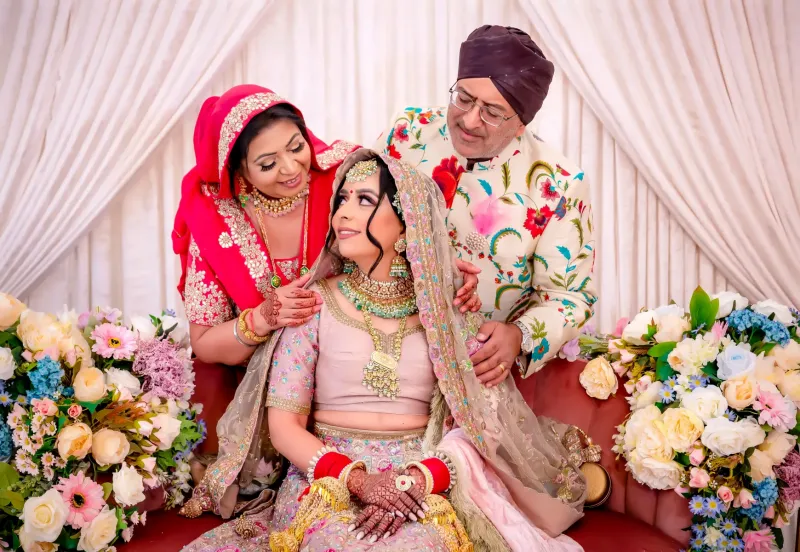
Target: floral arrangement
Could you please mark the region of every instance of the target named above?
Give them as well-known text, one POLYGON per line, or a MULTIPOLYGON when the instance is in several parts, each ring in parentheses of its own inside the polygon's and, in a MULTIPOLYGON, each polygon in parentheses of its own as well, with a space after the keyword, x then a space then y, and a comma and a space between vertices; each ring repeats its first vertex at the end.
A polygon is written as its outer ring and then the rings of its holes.
POLYGON ((130 326, 122 324, 122 313, 116 309, 98 309, 78 315, 72 310, 55 315, 33 311, 11 296, 0 294, 0 549, 47 552, 59 549, 90 552, 113 551, 116 540, 130 541, 135 526, 146 522, 146 513, 136 509, 145 499, 146 489, 163 488, 166 508, 181 504, 190 488, 189 459, 194 449, 205 437, 205 424, 197 418, 202 406, 189 403, 195 384, 186 323, 167 310, 159 316, 134 317, 130 326))
MULTIPOLYGON (((728 291, 711 297, 699 287, 690 299, 689 312, 675 304, 644 311, 618 325, 616 335, 582 335, 579 340, 580 353, 590 360, 579 379, 591 397, 606 398, 617 389, 617 375, 623 379, 631 412, 616 434, 614 451, 625 458, 626 468, 639 482, 653 489, 673 489, 687 499, 692 516, 690 547, 692 551, 726 550, 764 552, 783 545, 781 528, 800 504, 800 453, 796 444, 800 431, 800 344, 798 311, 769 300, 751 305, 745 297, 728 291)), ((567 349, 575 355, 574 342, 567 349)))

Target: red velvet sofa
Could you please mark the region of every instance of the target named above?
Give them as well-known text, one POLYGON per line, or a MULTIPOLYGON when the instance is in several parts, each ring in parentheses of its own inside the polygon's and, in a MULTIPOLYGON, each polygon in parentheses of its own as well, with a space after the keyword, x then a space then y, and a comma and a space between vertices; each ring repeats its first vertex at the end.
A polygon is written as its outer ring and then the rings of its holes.
MULTIPOLYGON (((586 510, 584 518, 566 532, 589 552, 665 552, 679 550, 686 547, 689 535, 681 529, 691 524, 686 501, 671 491, 656 492, 640 485, 625 471, 623 463, 617 461, 611 450, 615 428, 625 417, 628 409, 622 391, 605 402, 588 397, 577 380, 584 363, 554 360, 538 373, 527 380, 517 380, 517 385, 537 414, 549 416, 583 428, 602 449, 602 463, 612 478, 612 493, 608 501, 598 509, 586 510)), ((177 551, 185 544, 221 523, 218 517, 208 514, 196 519, 186 519, 178 516, 176 510, 148 512, 146 526, 136 528, 132 542, 127 544, 118 543, 117 548, 123 552, 177 551)), ((209 431, 208 440, 200 447, 203 452, 216 451, 215 425, 231 398, 241 375, 238 369, 195 362, 197 389, 194 400, 204 404, 203 418, 207 421, 209 431)))

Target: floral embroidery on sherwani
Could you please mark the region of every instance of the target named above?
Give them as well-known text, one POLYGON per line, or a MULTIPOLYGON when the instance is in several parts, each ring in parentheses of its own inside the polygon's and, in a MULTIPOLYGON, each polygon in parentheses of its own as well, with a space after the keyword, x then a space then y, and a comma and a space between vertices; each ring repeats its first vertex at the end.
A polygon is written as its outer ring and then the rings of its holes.
POLYGON ((408 107, 394 117, 391 126, 378 139, 375 149, 414 165, 437 182, 450 209, 446 226, 458 256, 482 268, 478 290, 488 319, 506 322, 521 320, 531 332, 535 345, 529 362, 520 359, 524 377, 536 371, 560 349, 561 345, 578 335, 580 328, 592 314, 596 296, 592 275, 595 256, 591 209, 587 184, 582 171, 558 152, 528 132, 515 139, 494 159, 477 163, 468 171, 467 160, 459 155, 452 146, 446 120, 447 108, 408 107))

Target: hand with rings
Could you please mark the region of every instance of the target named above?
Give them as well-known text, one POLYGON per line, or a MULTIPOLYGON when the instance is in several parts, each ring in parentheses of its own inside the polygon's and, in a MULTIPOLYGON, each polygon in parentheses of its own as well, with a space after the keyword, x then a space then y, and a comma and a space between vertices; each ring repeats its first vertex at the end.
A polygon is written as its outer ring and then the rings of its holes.
POLYGON ((480 298, 476 292, 478 281, 478 274, 482 271, 471 263, 457 259, 456 266, 463 275, 464 282, 462 286, 456 293, 456 297, 453 303, 456 307, 461 306, 459 310, 462 313, 479 311, 482 305, 480 298))
POLYGON ((292 327, 301 325, 307 322, 317 313, 321 311, 322 299, 318 294, 302 287, 311 279, 311 274, 307 274, 287 285, 274 289, 270 287, 267 292, 264 300, 259 307, 253 311, 254 331, 259 335, 265 335, 271 331, 288 326, 292 327))

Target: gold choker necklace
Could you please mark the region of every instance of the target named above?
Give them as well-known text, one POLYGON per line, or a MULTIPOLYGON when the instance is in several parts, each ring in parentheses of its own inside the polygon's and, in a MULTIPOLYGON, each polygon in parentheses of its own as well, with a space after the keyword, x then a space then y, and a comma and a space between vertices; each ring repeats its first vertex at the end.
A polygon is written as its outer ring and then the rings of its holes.
POLYGON ((413 286, 413 280, 409 277, 384 282, 371 279, 356 266, 348 277, 338 283, 338 287, 341 292, 358 310, 375 315, 381 318, 404 318, 412 315, 417 312, 416 299, 413 286))
POLYGON ((275 199, 269 198, 257 189, 253 188, 251 197, 256 207, 272 217, 279 217, 285 215, 294 211, 309 194, 309 187, 305 186, 301 191, 292 196, 275 199))

